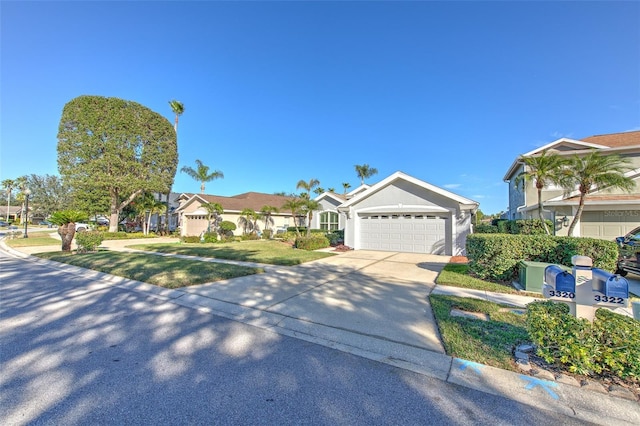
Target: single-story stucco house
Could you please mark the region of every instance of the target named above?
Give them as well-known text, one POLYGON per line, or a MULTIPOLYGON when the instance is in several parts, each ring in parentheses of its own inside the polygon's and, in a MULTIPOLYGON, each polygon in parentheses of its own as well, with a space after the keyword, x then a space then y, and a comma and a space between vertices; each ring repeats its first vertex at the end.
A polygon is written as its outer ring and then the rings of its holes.
POLYGON ((472 217, 479 207, 479 203, 428 183, 398 171, 372 186, 363 185, 345 196, 325 192, 314 199, 322 206, 312 219, 312 228, 333 229, 345 229, 345 244, 355 249, 361 249, 454 255, 465 254, 466 237, 471 231, 472 217))
MULTIPOLYGON (((284 228, 295 225, 291 213, 281 209, 284 204, 293 198, 285 196, 255 192, 249 192, 233 196, 221 196, 202 194, 182 193, 177 198, 178 206, 173 213, 177 215, 181 236, 189 236, 200 235, 208 229, 208 212, 202 205, 206 203, 218 203, 223 209, 222 220, 232 222, 237 225, 243 209, 251 209, 259 213, 264 206, 274 207, 280 210, 271 214, 272 222, 268 227, 272 229, 284 228)), ((264 230, 268 226, 263 221, 259 221, 260 230, 264 230)), ((243 231, 239 226, 233 234, 242 235, 243 231)), ((297 225, 303 225, 298 220, 297 225)))
MULTIPOLYGON (((321 207, 312 214, 311 228, 329 231, 344 230, 346 246, 359 249, 452 255, 465 255, 466 236, 471 232, 472 217, 478 208, 479 203, 400 172, 396 172, 372 186, 364 184, 346 194, 324 192, 315 198, 321 207)), ((219 203, 223 208, 222 220, 237 223, 243 209, 248 208, 258 212, 266 205, 281 208, 291 197, 253 192, 230 197, 185 193, 178 197, 179 206, 174 212, 179 215, 181 236, 200 235, 208 227, 207 212, 202 203, 219 203)), ((291 212, 281 209, 272 215, 273 223, 269 226, 273 229, 295 226, 291 212)), ((295 219, 299 226, 305 226, 305 217, 300 216, 295 219)), ((263 221, 258 221, 262 230, 267 226, 263 221)), ((241 235, 243 230, 237 229, 234 234, 241 235)))

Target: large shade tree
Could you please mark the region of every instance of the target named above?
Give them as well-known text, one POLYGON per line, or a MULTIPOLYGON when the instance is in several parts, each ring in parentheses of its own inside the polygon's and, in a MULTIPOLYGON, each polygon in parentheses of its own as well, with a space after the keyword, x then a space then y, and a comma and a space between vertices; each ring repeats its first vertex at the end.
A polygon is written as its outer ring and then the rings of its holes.
POLYGON ((64 181, 74 187, 90 188, 107 192, 110 200, 110 231, 116 233, 120 211, 143 192, 165 192, 169 190, 175 176, 178 160, 176 132, 167 119, 138 103, 121 99, 96 96, 80 96, 70 101, 64 106, 58 132, 58 167, 64 181))
POLYGON ((586 199, 591 192, 598 190, 607 190, 620 189, 624 191, 631 191, 635 186, 635 181, 630 177, 625 174, 632 169, 628 159, 615 155, 604 155, 595 150, 585 156, 576 156, 572 157, 566 170, 567 176, 567 180, 565 187, 569 190, 577 189, 579 193, 579 201, 578 208, 568 230, 568 235, 572 236, 577 223, 580 221, 586 199))
MULTIPOLYGON (((543 211, 542 190, 550 184, 563 185, 563 181, 567 179, 566 168, 567 160, 557 154, 549 152, 545 150, 541 154, 534 156, 520 157, 520 161, 524 166, 523 172, 518 175, 515 180, 516 186, 520 188, 521 184, 532 181, 537 191, 537 213, 547 234, 551 234, 543 215, 543 211)), ((526 186, 522 185, 523 189, 526 186)))
POLYGON ((185 173, 193 179, 201 183, 201 194, 204 194, 205 188, 205 183, 212 181, 219 178, 224 178, 224 174, 220 171, 216 170, 212 172, 209 172, 210 168, 204 164, 201 160, 197 159, 195 161, 196 165, 195 169, 191 167, 187 166, 182 167, 181 172, 185 173))

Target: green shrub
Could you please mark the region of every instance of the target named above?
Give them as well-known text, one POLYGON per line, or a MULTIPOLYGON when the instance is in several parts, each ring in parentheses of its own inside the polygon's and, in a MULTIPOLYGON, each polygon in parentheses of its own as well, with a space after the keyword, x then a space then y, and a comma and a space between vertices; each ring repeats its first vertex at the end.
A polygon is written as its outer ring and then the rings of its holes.
POLYGON ((200 243, 200 237, 198 236, 183 236, 182 238, 181 236, 181 241, 184 243, 200 243))
POLYGON ((328 247, 330 246, 329 241, 325 235, 320 234, 316 233, 312 233, 309 237, 305 236, 297 237, 295 240, 295 244, 296 248, 306 250, 315 250, 328 247))
POLYGON ((103 237, 102 233, 94 231, 86 231, 84 232, 79 232, 75 234, 76 243, 80 252, 95 251, 97 248, 103 241, 103 237))
POLYGON ((537 347, 537 354, 550 363, 563 364, 572 372, 583 375, 604 374, 614 374, 622 378, 636 381, 640 380, 640 322, 604 309, 597 309, 593 325, 586 320, 577 318, 569 314, 569 308, 566 304, 546 301, 530 303, 527 308, 527 328, 532 341, 537 347))
POLYGON ((467 255, 471 272, 481 278, 502 281, 514 279, 518 273, 518 262, 523 261, 536 261, 571 266, 571 258, 575 255, 587 256, 592 258, 595 267, 611 272, 615 270, 618 256, 618 248, 616 242, 590 238, 563 237, 544 235, 475 234, 467 235, 466 246, 467 255))
POLYGON ((617 314, 607 309, 597 309, 593 325, 595 334, 600 344, 600 351, 594 354, 594 359, 602 368, 603 372, 615 375, 624 379, 630 378, 636 381, 640 380, 640 322, 631 318, 617 314))
POLYGON ((335 246, 344 242, 344 230, 336 230, 326 234, 331 246, 335 246))
POLYGON ((240 237, 243 241, 250 240, 259 240, 260 238, 256 232, 250 232, 252 233, 244 234, 240 237))
POLYGON ((269 229, 265 229, 262 233, 262 236, 260 236, 264 239, 271 239, 273 234, 273 231, 269 229))
POLYGON ((205 233, 203 236, 204 243, 213 243, 217 242, 217 234, 212 232, 207 232, 209 233, 205 233))
POLYGON ((233 238, 233 233, 237 228, 236 224, 230 221, 222 221, 219 225, 219 232, 223 239, 233 238))
POLYGON ((297 236, 298 235, 294 232, 289 231, 282 233, 278 233, 273 237, 275 238, 283 241, 284 242, 288 242, 292 243, 296 240, 297 236))

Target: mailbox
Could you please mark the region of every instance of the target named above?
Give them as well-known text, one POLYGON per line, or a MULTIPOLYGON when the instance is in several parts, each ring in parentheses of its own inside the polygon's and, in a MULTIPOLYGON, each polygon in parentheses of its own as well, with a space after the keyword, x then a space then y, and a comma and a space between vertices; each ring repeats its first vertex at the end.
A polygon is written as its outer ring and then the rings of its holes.
POLYGON ((556 291, 561 292, 566 292, 575 293, 575 278, 572 274, 562 267, 557 265, 550 265, 545 268, 545 283, 553 287, 556 291))
POLYGON ((593 290, 601 293, 610 298, 617 298, 628 299, 629 295, 629 290, 628 281, 622 277, 597 268, 592 268, 593 278, 593 290))

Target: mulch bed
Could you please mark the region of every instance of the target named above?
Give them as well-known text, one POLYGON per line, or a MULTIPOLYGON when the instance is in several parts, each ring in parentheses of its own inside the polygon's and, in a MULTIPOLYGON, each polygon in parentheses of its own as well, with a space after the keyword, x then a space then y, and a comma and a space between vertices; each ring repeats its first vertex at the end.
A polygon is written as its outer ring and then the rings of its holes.
POLYGON ((450 263, 456 263, 463 264, 468 263, 468 258, 464 256, 452 256, 450 260, 450 263))

